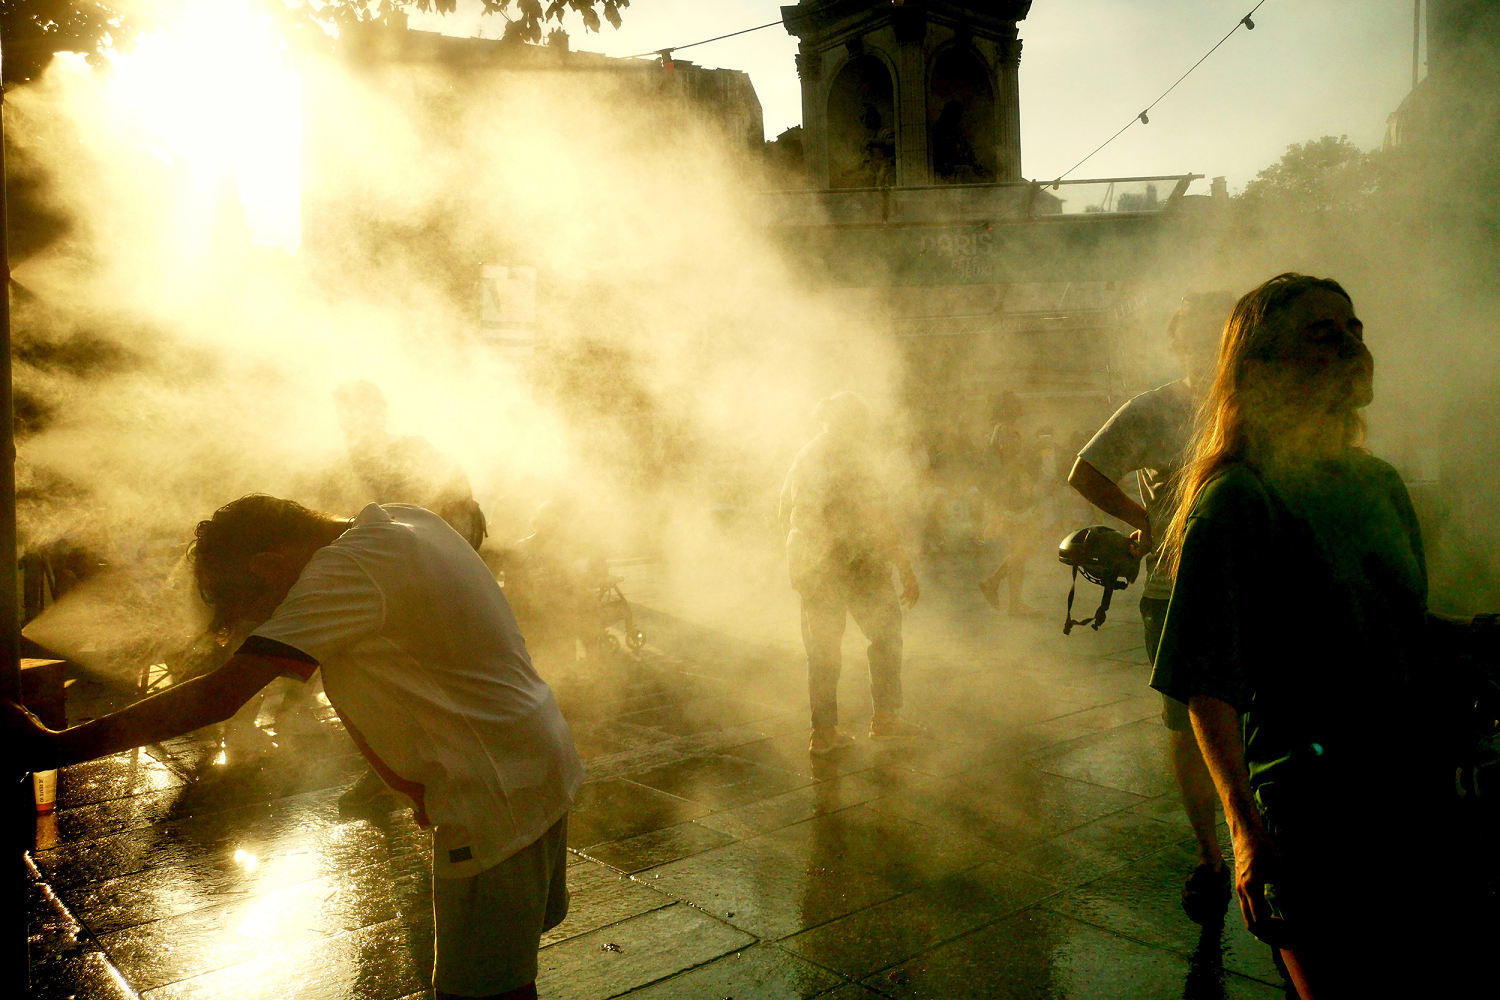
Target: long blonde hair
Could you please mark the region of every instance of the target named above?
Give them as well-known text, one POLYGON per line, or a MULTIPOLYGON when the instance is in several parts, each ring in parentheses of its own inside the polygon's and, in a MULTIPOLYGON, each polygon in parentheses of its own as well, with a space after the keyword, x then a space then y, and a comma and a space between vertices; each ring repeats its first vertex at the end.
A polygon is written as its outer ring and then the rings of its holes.
MULTIPOLYGON (((1288 310, 1304 293, 1319 287, 1353 302, 1346 290, 1334 280, 1287 272, 1273 277, 1239 299, 1224 327, 1214 379, 1198 410, 1195 431, 1186 462, 1176 479, 1174 512, 1160 541, 1162 567, 1172 574, 1176 572, 1189 515, 1204 487, 1225 467, 1238 461, 1260 466, 1272 457, 1277 444, 1270 419, 1283 402, 1262 375, 1275 366, 1277 335, 1284 327, 1288 310)), ((1342 446, 1354 446, 1362 440, 1364 425, 1357 413, 1350 410, 1337 430, 1342 446)))

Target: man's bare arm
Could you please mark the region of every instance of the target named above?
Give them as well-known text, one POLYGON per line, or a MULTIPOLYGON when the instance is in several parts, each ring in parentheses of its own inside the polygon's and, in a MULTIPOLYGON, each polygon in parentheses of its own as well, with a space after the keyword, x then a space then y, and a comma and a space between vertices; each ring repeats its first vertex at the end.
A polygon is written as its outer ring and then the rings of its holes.
POLYGON ((1145 534, 1151 531, 1146 510, 1142 505, 1127 494, 1113 481, 1083 459, 1077 458, 1068 476, 1068 484, 1092 504, 1104 512, 1125 522, 1145 534))
POLYGON ((26 766, 36 770, 60 767, 171 738, 227 719, 268 683, 286 670, 282 663, 264 656, 240 653, 213 672, 181 683, 111 714, 63 731, 48 730, 13 703, 4 703, 5 728, 20 739, 26 766))

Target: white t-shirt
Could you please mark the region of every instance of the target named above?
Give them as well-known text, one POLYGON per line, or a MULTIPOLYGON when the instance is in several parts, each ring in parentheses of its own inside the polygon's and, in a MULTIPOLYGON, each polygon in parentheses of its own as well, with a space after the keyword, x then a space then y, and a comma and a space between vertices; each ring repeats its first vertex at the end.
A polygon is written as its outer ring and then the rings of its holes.
POLYGON ((254 652, 257 638, 283 644, 317 662, 290 666, 306 679, 320 666, 327 695, 356 742, 385 780, 414 799, 418 821, 434 828, 434 874, 453 877, 476 875, 537 840, 573 805, 583 774, 567 725, 548 686, 537 676, 503 593, 474 549, 434 513, 414 506, 370 504, 338 539, 317 551, 272 617, 255 630, 246 646, 254 652))
MULTIPOLYGON (((1129 472, 1136 471, 1140 496, 1155 536, 1163 530, 1171 515, 1169 481, 1181 466, 1191 435, 1196 403, 1185 381, 1179 380, 1135 396, 1120 407, 1084 447, 1077 456, 1111 480, 1118 481, 1129 472)), ((1154 563, 1144 591, 1144 597, 1164 599, 1171 597, 1172 578, 1157 572, 1154 563)))
POLYGON ((890 554, 881 539, 887 500, 877 459, 864 442, 841 440, 825 430, 803 447, 796 456, 786 478, 779 500, 780 518, 788 528, 787 551, 792 587, 799 589, 825 574, 849 569, 855 562, 889 571, 890 554))

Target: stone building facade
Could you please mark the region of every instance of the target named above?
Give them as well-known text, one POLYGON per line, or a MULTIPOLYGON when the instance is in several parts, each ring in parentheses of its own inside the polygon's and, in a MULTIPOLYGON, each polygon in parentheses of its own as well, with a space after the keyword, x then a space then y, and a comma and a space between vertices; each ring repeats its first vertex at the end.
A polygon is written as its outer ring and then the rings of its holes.
POLYGON ((1018 77, 1021 49, 1017 24, 1026 16, 1032 0, 873 2, 869 0, 805 0, 781 9, 787 30, 800 39, 796 63, 802 87, 808 180, 815 187, 867 187, 1014 181, 1022 179, 1018 77))
POLYGON ((890 326, 860 334, 893 343, 904 359, 903 405, 934 425, 984 427, 994 400, 1007 393, 1020 397, 1034 423, 1055 427, 1063 438, 1096 425, 1121 398, 1145 387, 1171 363, 1157 349, 1165 313, 1188 287, 1223 214, 1226 198, 1187 194, 1199 174, 1028 182, 1022 172, 1019 85, 1022 25, 1032 0, 806 0, 782 8, 784 28, 800 41, 796 61, 803 101, 801 184, 762 196, 761 218, 803 263, 802 273, 865 303, 867 312, 888 317, 890 326))

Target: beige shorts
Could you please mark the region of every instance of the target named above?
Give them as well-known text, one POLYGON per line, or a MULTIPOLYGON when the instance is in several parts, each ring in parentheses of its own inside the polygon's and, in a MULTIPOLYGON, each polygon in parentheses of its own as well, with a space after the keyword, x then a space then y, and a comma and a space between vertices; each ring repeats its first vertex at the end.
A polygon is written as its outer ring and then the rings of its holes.
POLYGON ((536 980, 540 936, 563 920, 568 910, 566 814, 535 842, 491 868, 469 878, 433 878, 435 957, 433 979, 436 992, 465 997, 484 997, 520 988, 536 980))

